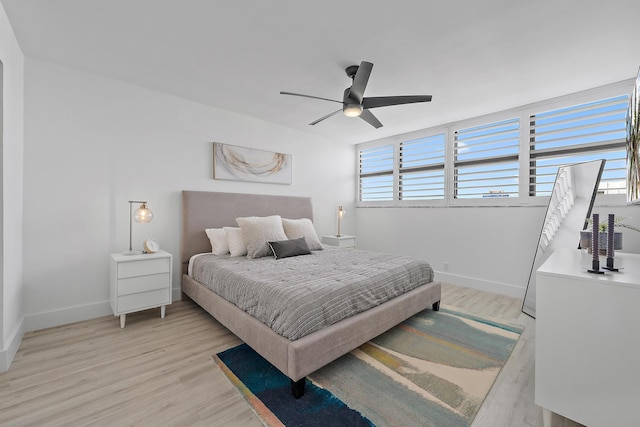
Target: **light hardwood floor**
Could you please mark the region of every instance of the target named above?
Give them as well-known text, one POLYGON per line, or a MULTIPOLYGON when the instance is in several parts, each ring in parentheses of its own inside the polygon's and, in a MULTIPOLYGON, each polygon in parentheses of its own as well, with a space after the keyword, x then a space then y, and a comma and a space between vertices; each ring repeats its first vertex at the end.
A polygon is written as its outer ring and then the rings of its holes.
MULTIPOLYGON (((116 426, 131 425, 238 426, 247 427, 263 425, 209 359, 214 354, 238 344, 239 340, 191 301, 181 301, 168 306, 166 318, 161 320, 158 309, 128 315, 126 329, 120 329, 118 318, 109 316, 54 328, 27 333, 9 371, 0 375, 0 426, 44 425, 101 425, 116 426)), ((521 300, 446 284, 443 288, 443 304, 483 316, 523 325, 525 330, 473 423, 474 427, 542 426, 541 409, 534 404, 534 320, 521 313, 521 300)))

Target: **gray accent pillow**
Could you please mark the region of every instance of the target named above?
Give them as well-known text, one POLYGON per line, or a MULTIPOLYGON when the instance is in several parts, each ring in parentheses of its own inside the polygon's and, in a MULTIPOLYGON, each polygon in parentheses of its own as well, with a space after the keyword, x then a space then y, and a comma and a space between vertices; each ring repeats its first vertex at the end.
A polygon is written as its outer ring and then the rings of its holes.
POLYGON ((305 255, 312 254, 308 246, 304 237, 290 240, 276 241, 269 241, 268 244, 272 252, 275 259, 279 259, 288 257, 292 257, 301 255, 305 255))
POLYGON ((242 235, 247 251, 247 258, 257 258, 267 256, 271 254, 271 250, 267 243, 269 241, 278 241, 287 239, 282 223, 282 218, 278 215, 264 217, 245 217, 235 218, 241 230, 242 235))
POLYGON ((318 237, 313 224, 311 220, 307 218, 295 219, 287 219, 283 218, 282 221, 284 230, 288 239, 296 239, 302 237, 304 237, 310 250, 320 250, 324 249, 318 237))

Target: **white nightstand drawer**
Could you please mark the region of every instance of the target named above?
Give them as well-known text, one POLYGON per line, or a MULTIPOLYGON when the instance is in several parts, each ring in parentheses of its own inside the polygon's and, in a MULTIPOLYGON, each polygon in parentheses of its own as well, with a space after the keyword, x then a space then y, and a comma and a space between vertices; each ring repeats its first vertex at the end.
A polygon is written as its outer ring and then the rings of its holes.
POLYGON ((158 274, 154 274, 142 276, 125 278, 118 281, 118 296, 126 295, 136 293, 149 291, 159 289, 166 289, 170 287, 170 277, 169 273, 162 273, 158 274))
POLYGON ((170 304, 170 289, 162 289, 148 292, 145 292, 122 296, 118 297, 117 301, 119 313, 125 313, 131 311, 136 311, 148 308, 155 307, 162 305, 170 304))
POLYGON ((118 279, 139 276, 161 273, 165 273, 170 272, 171 264, 170 258, 160 258, 156 259, 149 259, 118 263, 118 279))

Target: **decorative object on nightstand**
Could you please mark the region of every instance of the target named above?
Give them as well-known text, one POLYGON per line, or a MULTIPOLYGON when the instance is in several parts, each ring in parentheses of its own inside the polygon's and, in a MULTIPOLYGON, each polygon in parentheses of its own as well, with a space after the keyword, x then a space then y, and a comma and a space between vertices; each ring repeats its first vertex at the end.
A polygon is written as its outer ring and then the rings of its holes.
POLYGON ((165 306, 172 303, 172 255, 164 250, 147 254, 127 255, 118 253, 111 254, 110 283, 110 300, 112 309, 115 316, 120 316, 120 327, 125 328, 126 314, 156 307, 161 307, 161 318, 165 318, 165 306))
POLYGON ((159 251, 160 249, 159 243, 153 238, 147 238, 143 243, 144 254, 145 253, 154 253, 159 251))
POLYGON ((327 236, 323 236, 322 239, 323 244, 340 247, 347 248, 355 248, 355 236, 342 235, 338 236, 329 235, 327 236))
POLYGON ((142 254, 142 251, 134 251, 132 248, 132 225, 133 221, 140 223, 149 223, 153 218, 153 214, 151 210, 146 206, 148 202, 144 201, 129 201, 130 208, 129 217, 130 227, 129 250, 122 253, 128 255, 142 254), (134 203, 138 203, 142 205, 135 211, 134 215, 132 211, 132 206, 134 203))
POLYGON ((337 232, 336 237, 341 237, 341 220, 345 215, 346 213, 342 206, 338 206, 338 210, 337 228, 337 232))

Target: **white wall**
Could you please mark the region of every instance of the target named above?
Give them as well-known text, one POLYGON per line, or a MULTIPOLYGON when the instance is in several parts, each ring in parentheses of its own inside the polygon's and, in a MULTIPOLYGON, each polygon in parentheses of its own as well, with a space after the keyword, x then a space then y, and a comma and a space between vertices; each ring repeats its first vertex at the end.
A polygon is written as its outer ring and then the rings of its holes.
MULTIPOLYGON (((357 208, 357 244, 360 249, 392 252, 412 255, 427 259, 434 269, 438 280, 522 298, 527 285, 545 213, 547 207, 476 207, 470 208, 456 207, 442 208, 357 208)), ((597 200, 593 212, 606 216, 609 212, 627 218, 624 222, 640 228, 640 206, 618 207, 597 206, 597 200)), ((624 252, 640 253, 640 233, 623 229, 624 252)), ((576 233, 576 246, 580 238, 576 233)))
MULTIPOLYGON (((24 274, 26 325, 31 330, 111 313, 108 303, 109 253, 127 250, 129 233, 128 200, 149 200, 155 219, 149 224, 134 224, 134 246, 140 246, 144 237, 155 236, 162 248, 174 254, 174 297, 179 295, 179 249, 181 206, 181 189, 198 190, 312 196, 316 228, 319 234, 334 233, 336 205, 353 206, 355 151, 352 147, 149 90, 28 57, 25 64, 24 274), (280 185, 218 181, 212 179, 212 141, 293 154, 293 185, 280 185)), ((352 220, 345 220, 345 231, 353 229, 352 220)))
POLYGON ((426 259, 438 273, 438 280, 469 286, 481 286, 485 289, 515 296, 521 293, 520 287, 528 278, 544 214, 544 208, 506 208, 486 207, 460 208, 358 208, 357 213, 358 247, 365 249, 398 252, 426 259))
POLYGON ((2 5, 0 5, 0 60, 2 64, 2 105, 1 172, 1 199, 0 214, 1 218, 0 235, 1 246, 0 273, 0 372, 7 370, 18 348, 24 333, 23 321, 24 317, 22 297, 22 228, 23 162, 23 77, 24 57, 18 45, 2 5))

